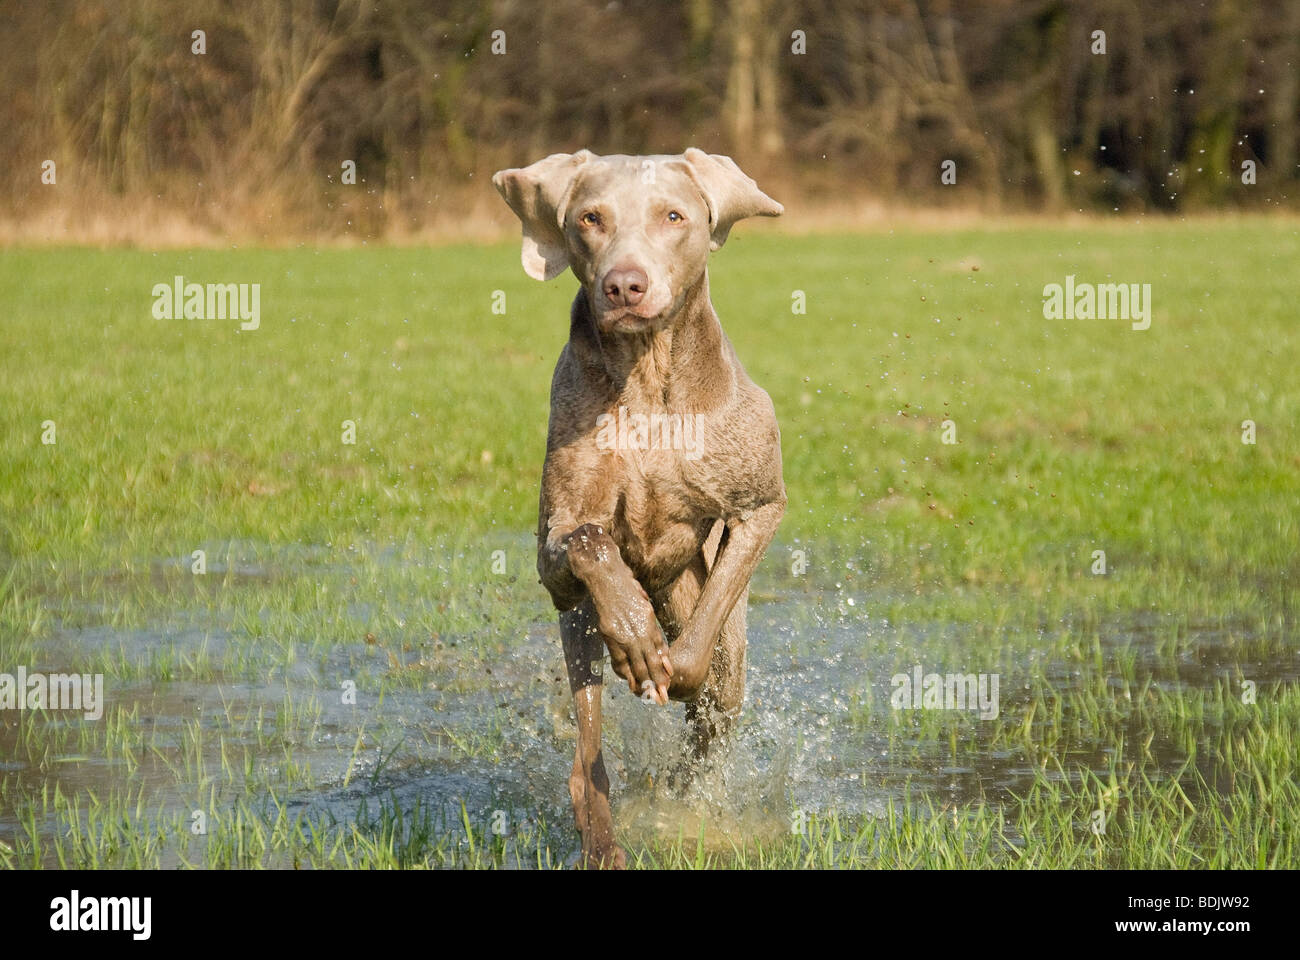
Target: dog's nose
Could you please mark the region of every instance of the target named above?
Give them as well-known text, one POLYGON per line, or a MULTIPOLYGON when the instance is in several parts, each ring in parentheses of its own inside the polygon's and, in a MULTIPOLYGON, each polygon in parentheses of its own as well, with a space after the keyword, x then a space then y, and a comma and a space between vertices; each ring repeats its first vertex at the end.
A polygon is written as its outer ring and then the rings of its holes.
POLYGON ((642 299, 647 289, 648 281, 645 273, 637 268, 616 267, 604 275, 602 287, 604 294, 613 305, 631 307, 636 306, 642 299))

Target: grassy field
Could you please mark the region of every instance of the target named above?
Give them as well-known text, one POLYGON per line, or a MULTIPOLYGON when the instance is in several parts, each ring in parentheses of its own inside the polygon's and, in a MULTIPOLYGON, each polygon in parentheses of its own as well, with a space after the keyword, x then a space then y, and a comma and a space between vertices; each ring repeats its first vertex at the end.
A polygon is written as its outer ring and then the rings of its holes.
MULTIPOLYGON (((1300 691, 1297 649, 1300 519, 1300 338, 1296 315, 1300 231, 1287 221, 1241 220, 787 237, 741 227, 712 263, 713 302, 750 375, 772 395, 781 422, 789 511, 754 585, 748 714, 734 749, 688 798, 663 796, 656 772, 675 747, 680 707, 651 714, 623 691, 608 690, 617 818, 634 862, 644 866, 1091 867, 1300 867, 1300 691), (891 677, 914 668, 1000 676, 999 715, 890 708, 891 677), (1151 284, 1153 321, 1044 319, 1043 285, 1076 282, 1151 284)), ((56 711, 0 711, 0 864, 7 866, 565 866, 576 851, 564 784, 573 745, 554 615, 533 569, 533 536, 551 369, 566 336, 572 277, 541 285, 523 276, 516 245, 430 249, 4 250, 0 260, 0 669, 104 673, 108 705, 98 723, 56 711), (179 274, 194 283, 260 283, 261 328, 242 332, 236 320, 155 320, 151 289, 179 274)))

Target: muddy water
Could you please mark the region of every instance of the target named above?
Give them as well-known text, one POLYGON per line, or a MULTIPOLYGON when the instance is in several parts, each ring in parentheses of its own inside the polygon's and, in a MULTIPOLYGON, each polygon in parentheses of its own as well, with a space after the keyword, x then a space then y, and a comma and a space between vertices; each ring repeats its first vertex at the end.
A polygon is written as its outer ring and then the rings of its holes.
MULTIPOLYGON (((569 823, 566 782, 573 749, 572 718, 556 624, 541 621, 508 644, 509 656, 458 664, 452 650, 418 682, 375 696, 363 680, 381 676, 387 667, 364 643, 336 645, 322 661, 273 669, 259 682, 219 676, 207 683, 110 680, 110 705, 134 711, 134 731, 153 748, 138 751, 135 762, 76 754, 75 748, 42 767, 14 762, 16 726, 0 724, 0 773, 34 792, 55 781, 67 793, 132 789, 147 797, 147 808, 188 811, 202 806, 213 782, 221 795, 239 794, 247 763, 256 767, 255 783, 271 783, 290 811, 346 823, 393 802, 405 811, 421 806, 450 831, 460 828, 462 805, 474 823, 485 824, 496 810, 506 811, 513 830, 541 819, 553 824, 569 823), (361 678, 357 704, 347 704, 336 689, 339 675, 361 678), (471 684, 464 682, 464 671, 483 671, 471 684), (202 745, 186 752, 197 728, 202 745), (234 756, 234 776, 222 768, 234 756)), ((731 737, 683 790, 668 781, 682 748, 683 707, 643 705, 606 671, 605 746, 619 822, 633 838, 707 835, 710 846, 789 832, 793 811, 876 816, 892 798, 996 802, 1028 787, 1036 769, 1022 748, 989 742, 996 725, 981 723, 971 714, 954 720, 962 744, 901 724, 890 707, 891 677, 916 659, 910 649, 960 649, 960 628, 951 625, 895 624, 844 608, 842 596, 801 592, 751 604, 748 686, 745 714, 731 737)), ((108 648, 138 662, 161 650, 220 662, 239 637, 199 624, 183 629, 120 632, 103 626, 61 631, 42 668, 54 670, 69 651, 108 648)), ((1174 667, 1156 654, 1156 626, 1137 620, 1107 632, 1107 643, 1135 650, 1138 675, 1161 673, 1165 684, 1207 687, 1237 664, 1222 630, 1208 628, 1190 639, 1174 667)), ((999 709, 1015 716, 1030 696, 1026 678, 1003 670, 999 709)), ((1104 772, 1108 747, 1077 739, 1064 761, 1104 772)), ((1035 666, 1055 689, 1066 690, 1080 682, 1078 671, 1045 657, 1035 666)), ((1293 657, 1252 664, 1252 677, 1296 680, 1293 657)), ((0 837, 13 830, 13 811, 0 810, 0 837)))

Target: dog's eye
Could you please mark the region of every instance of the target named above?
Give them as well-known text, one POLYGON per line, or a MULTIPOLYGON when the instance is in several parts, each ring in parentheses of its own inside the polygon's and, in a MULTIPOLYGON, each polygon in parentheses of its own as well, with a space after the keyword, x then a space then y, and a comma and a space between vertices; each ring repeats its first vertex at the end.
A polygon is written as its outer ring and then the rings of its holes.
POLYGON ((668 221, 675 223, 683 221, 684 217, 678 212, 674 210, 669 213, 667 217, 668 221))
POLYGON ((594 212, 587 212, 581 215, 580 220, 581 223, 588 226, 599 226, 601 222, 600 216, 594 212))

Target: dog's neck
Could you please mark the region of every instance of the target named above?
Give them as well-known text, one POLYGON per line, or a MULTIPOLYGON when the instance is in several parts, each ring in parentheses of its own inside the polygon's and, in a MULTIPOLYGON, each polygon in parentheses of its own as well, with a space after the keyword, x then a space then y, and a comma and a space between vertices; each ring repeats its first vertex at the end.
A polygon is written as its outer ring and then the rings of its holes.
POLYGON ((620 403, 684 412, 704 412, 724 402, 734 390, 735 382, 728 344, 710 300, 707 270, 688 292, 681 308, 661 330, 639 334, 601 333, 592 317, 586 291, 580 289, 572 305, 570 345, 588 369, 596 368, 620 403))

